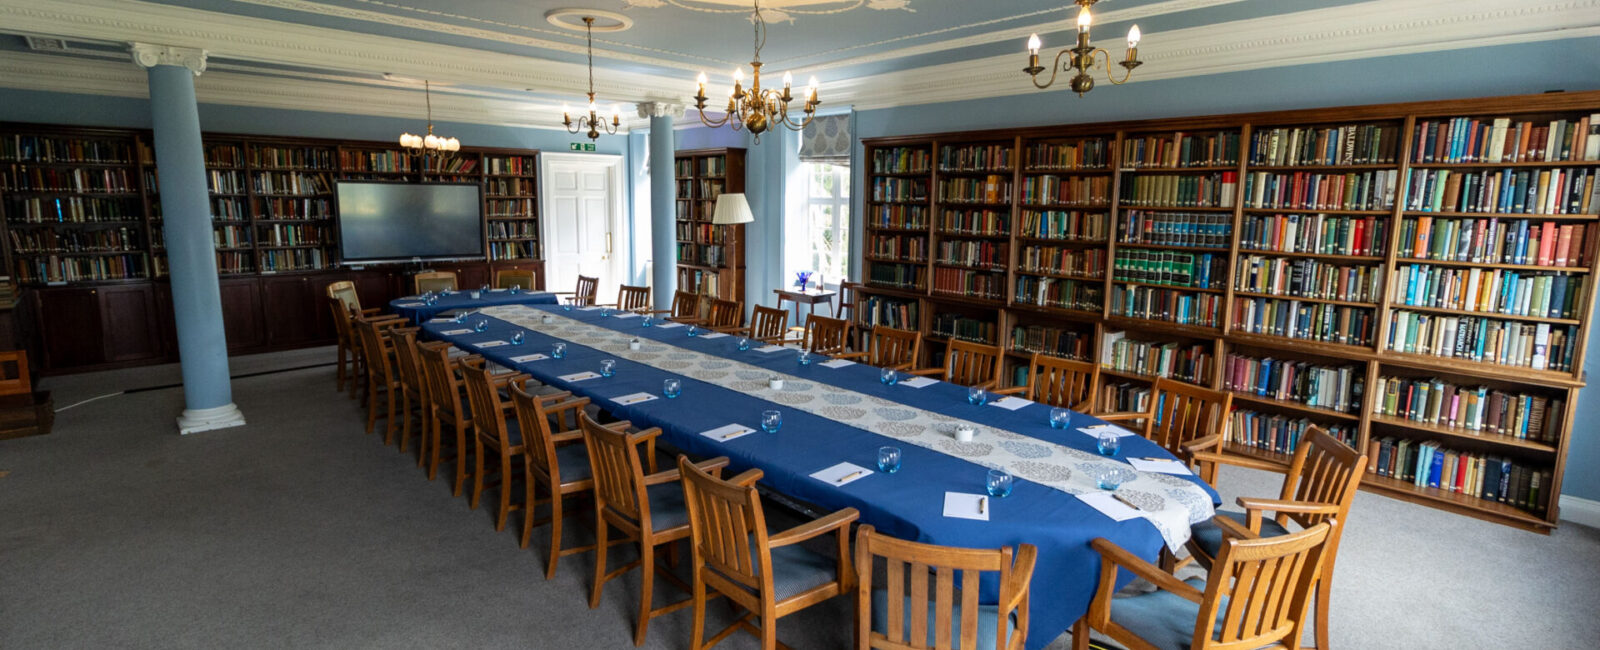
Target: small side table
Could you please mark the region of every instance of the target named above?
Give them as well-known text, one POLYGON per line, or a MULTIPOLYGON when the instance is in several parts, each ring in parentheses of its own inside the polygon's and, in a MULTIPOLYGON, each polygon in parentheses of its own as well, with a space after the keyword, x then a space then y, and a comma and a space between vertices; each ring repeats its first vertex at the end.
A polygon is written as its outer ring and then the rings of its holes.
POLYGON ((826 303, 829 309, 830 316, 835 316, 834 299, 838 292, 819 288, 814 290, 799 291, 783 289, 774 289, 773 292, 778 296, 777 303, 777 308, 781 309, 784 301, 794 302, 796 306, 795 318, 797 325, 803 326, 804 322, 800 321, 798 310, 799 304, 806 304, 808 308, 808 315, 814 313, 815 305, 819 303, 826 303))

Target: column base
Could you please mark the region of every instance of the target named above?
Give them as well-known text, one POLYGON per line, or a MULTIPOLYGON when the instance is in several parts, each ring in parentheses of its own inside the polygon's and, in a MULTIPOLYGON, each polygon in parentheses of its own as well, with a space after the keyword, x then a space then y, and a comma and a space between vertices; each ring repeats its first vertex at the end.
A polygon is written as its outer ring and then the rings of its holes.
POLYGON ((246 422, 241 412, 233 402, 224 406, 206 409, 185 409, 177 419, 179 430, 182 435, 245 425, 246 422))

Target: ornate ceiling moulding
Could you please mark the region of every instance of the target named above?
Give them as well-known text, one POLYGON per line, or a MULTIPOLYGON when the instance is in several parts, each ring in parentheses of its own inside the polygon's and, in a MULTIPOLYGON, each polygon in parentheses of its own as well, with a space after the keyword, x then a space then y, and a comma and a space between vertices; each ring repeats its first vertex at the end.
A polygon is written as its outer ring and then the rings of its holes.
MULTIPOLYGON (((770 22, 794 22, 797 16, 823 16, 843 13, 862 8, 877 10, 897 10, 916 12, 911 5, 913 0, 768 0, 762 11, 764 18, 770 22)), ((743 7, 747 4, 742 0, 624 0, 624 8, 655 8, 672 7, 704 13, 723 14, 738 14, 749 13, 743 7)))

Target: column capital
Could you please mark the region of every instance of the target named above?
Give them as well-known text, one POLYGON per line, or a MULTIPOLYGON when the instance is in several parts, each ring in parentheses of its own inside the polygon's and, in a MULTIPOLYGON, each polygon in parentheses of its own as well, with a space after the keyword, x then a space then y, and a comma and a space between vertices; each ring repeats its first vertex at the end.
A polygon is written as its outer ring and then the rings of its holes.
POLYGON ((686 108, 685 104, 661 102, 641 102, 636 105, 638 114, 640 118, 669 117, 678 118, 684 116, 686 108))
POLYGON ((133 61, 142 68, 150 68, 161 65, 170 65, 188 68, 197 76, 205 70, 207 63, 207 53, 204 49, 149 44, 136 42, 130 44, 129 49, 133 61))

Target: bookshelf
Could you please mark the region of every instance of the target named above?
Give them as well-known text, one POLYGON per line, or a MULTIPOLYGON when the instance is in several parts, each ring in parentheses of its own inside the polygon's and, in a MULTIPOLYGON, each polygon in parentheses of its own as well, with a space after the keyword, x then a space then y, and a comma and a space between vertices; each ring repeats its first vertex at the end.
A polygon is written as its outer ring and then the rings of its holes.
POLYGON ((744 296, 745 254, 744 225, 712 225, 717 197, 724 193, 744 193, 745 150, 740 148, 724 148, 681 151, 677 153, 674 160, 677 258, 677 285, 680 290, 727 299, 742 301, 744 296))
POLYGON ((1560 489, 1594 304, 1600 193, 1599 91, 1228 115, 868 139, 860 325, 919 328, 930 342, 924 363, 936 363, 949 336, 1002 343, 1007 381, 1025 383, 1027 357, 1034 352, 1097 360, 1103 368, 1102 408, 1132 408, 1160 375, 1234 394, 1226 451, 1287 465, 1300 431, 1317 424, 1369 453, 1366 490, 1541 533, 1557 526, 1560 489), (998 299, 976 279, 990 277, 1004 288, 998 299))
POLYGON ((0 139, 0 213, 5 216, 9 264, 19 283, 123 281, 147 278, 150 271, 141 164, 136 156, 139 146, 131 133, 110 131, 73 132, 47 129, 0 139))

